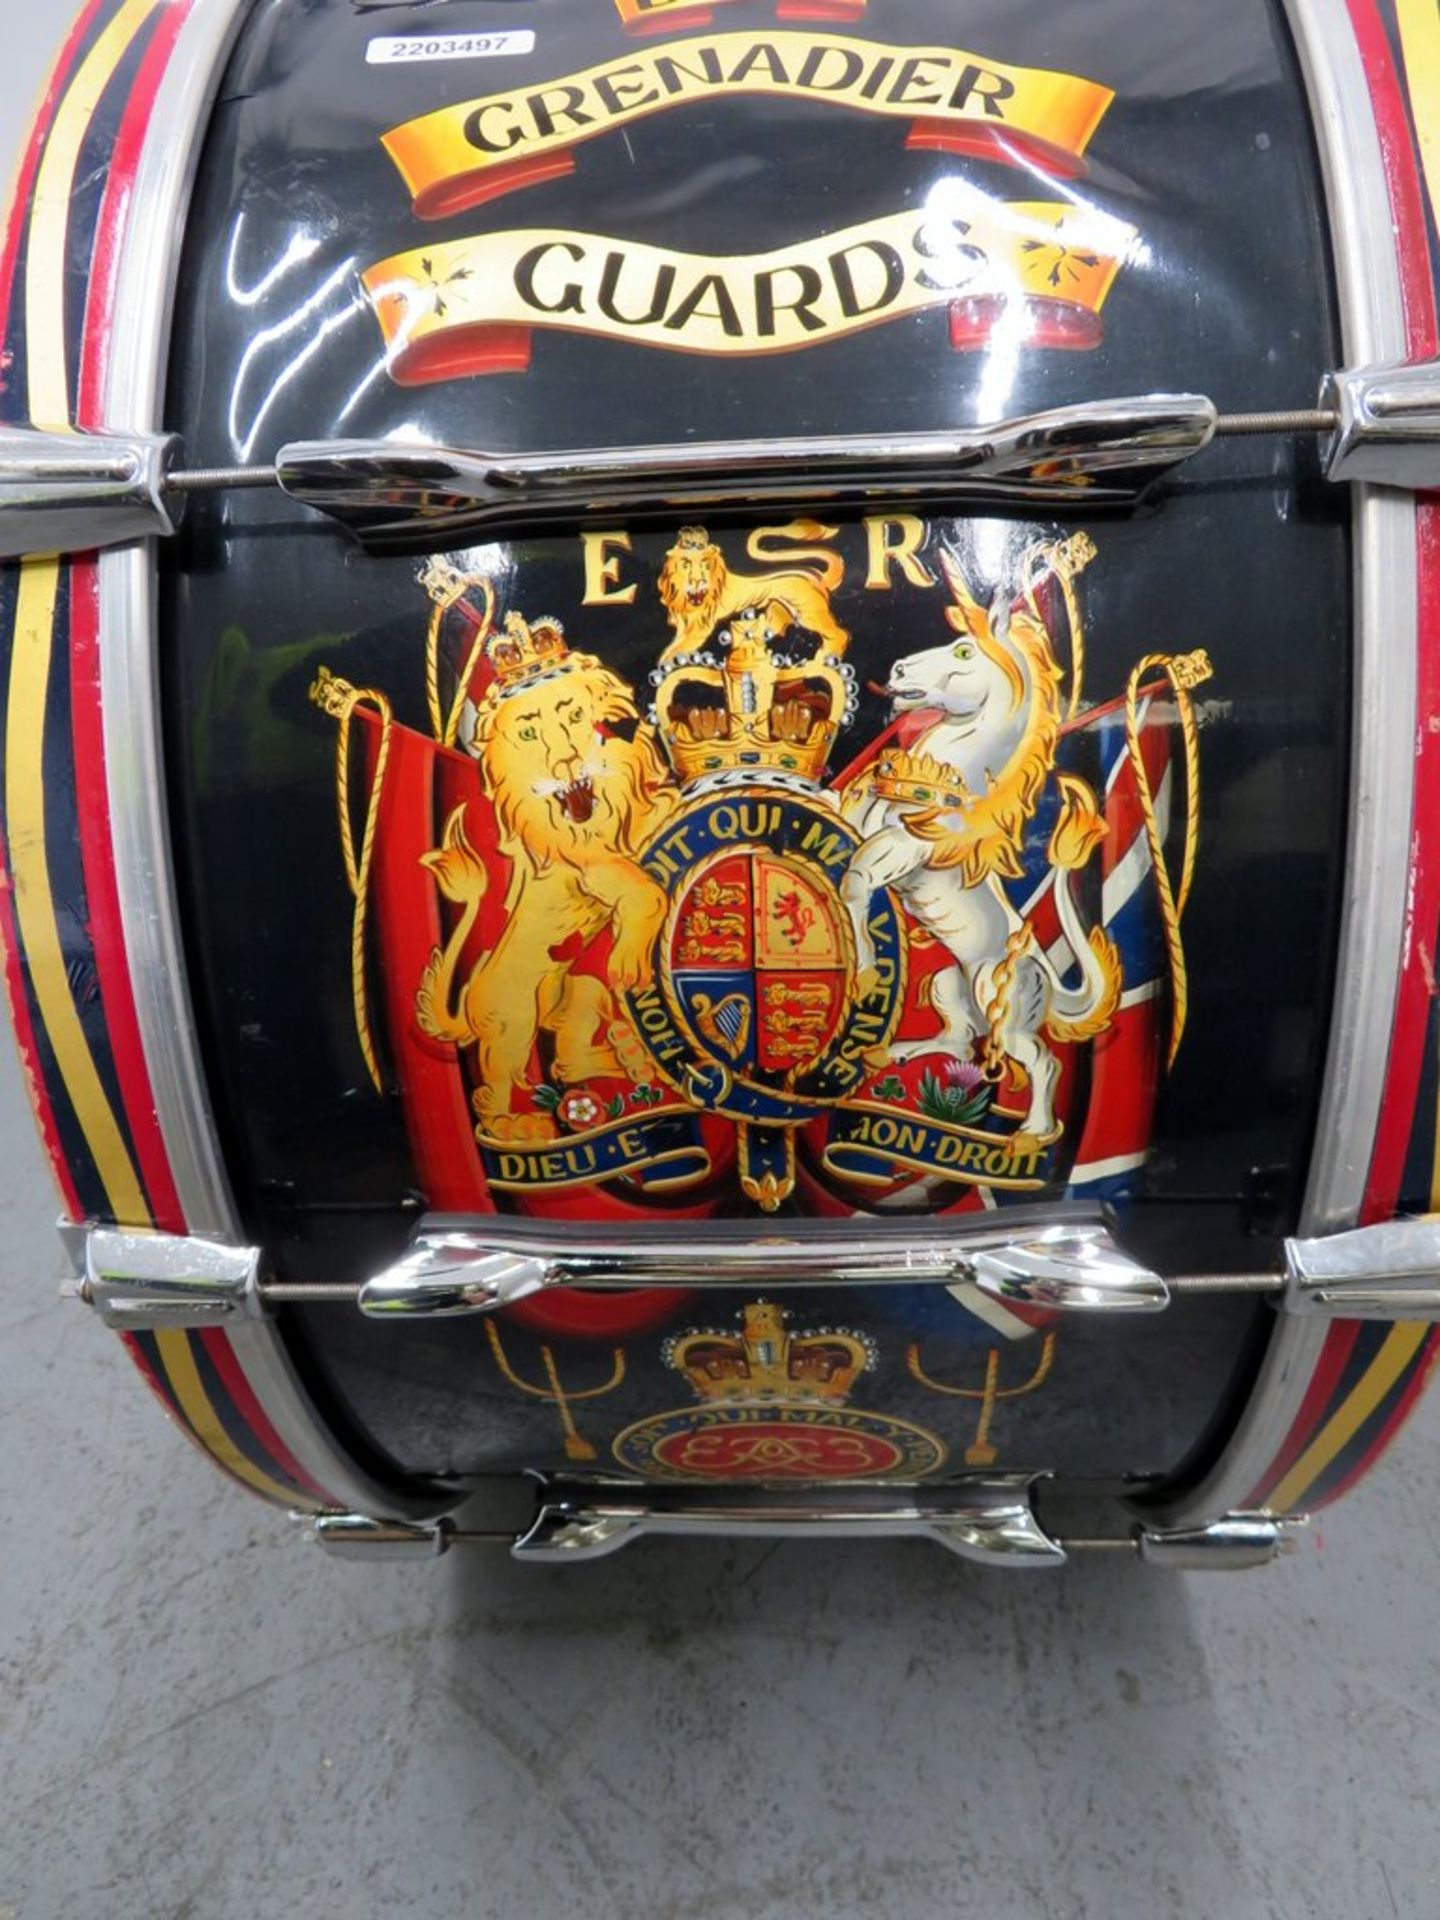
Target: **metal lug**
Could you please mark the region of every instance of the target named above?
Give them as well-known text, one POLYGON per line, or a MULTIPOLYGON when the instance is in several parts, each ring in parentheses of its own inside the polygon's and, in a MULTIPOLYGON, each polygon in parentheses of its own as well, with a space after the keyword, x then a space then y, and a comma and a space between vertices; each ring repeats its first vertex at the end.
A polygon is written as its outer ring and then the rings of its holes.
POLYGON ((110 548, 150 536, 170 536, 176 528, 165 498, 166 474, 179 443, 172 435, 100 435, 75 432, 51 433, 31 427, 0 427, 0 559, 110 548))
POLYGON ((1027 1236, 1018 1234, 1001 1247, 967 1256, 974 1285, 997 1300, 1059 1310, 1098 1313, 1163 1311, 1171 1297, 1163 1279, 1122 1253, 1105 1227, 1056 1225, 1027 1236))
POLYGON ((1067 1559, 1064 1550, 1041 1525, 1033 1508, 1031 1476, 1011 1475, 940 1488, 896 1489, 873 1493, 851 1488, 833 1499, 817 1494, 748 1498, 741 1490, 644 1487, 633 1491, 583 1490, 544 1498, 531 1529, 511 1548, 516 1559, 563 1563, 601 1558, 645 1537, 718 1538, 922 1538, 942 1546, 960 1557, 995 1567, 1059 1566, 1067 1559))
POLYGON ((373 1317, 432 1317, 493 1312, 514 1304, 552 1283, 548 1263, 534 1255, 485 1244, 469 1233, 422 1228, 402 1260, 361 1286, 358 1303, 362 1312, 373 1317))
POLYGON ((1207 446, 1215 434, 1216 408, 1202 395, 1144 395, 1096 402, 972 428, 886 435, 834 436, 570 450, 519 455, 388 442, 298 442, 282 448, 277 460, 278 483, 295 499, 336 519, 371 549, 431 550, 484 536, 495 540, 622 517, 626 524, 673 517, 691 509, 759 515, 779 509, 954 502, 1017 502, 1093 508, 1135 504, 1160 476, 1207 446))
POLYGON ((1282 1520, 1263 1513, 1233 1513, 1210 1525, 1194 1529, 1150 1529, 1138 1525, 1133 1534, 1141 1559, 1148 1564, 1179 1571, 1242 1571, 1267 1566, 1289 1549, 1289 1529, 1303 1522, 1296 1518, 1282 1520))
POLYGON ((1328 376, 1322 391, 1322 407, 1333 411, 1339 421, 1322 454, 1327 478, 1337 482, 1359 481, 1408 490, 1440 488, 1440 361, 1410 365, 1374 366, 1337 372, 1328 376))
POLYGON ((1288 1276, 1284 1305, 1288 1312, 1367 1320, 1396 1321, 1440 1321, 1440 1219, 1400 1219, 1320 1238, 1287 1240, 1285 1247, 1288 1276))
POLYGON ((261 1256, 258 1249, 229 1246, 195 1238, 97 1227, 89 1231, 85 1245, 85 1276, 79 1291, 107 1326, 120 1331, 209 1326, 262 1315, 258 1277, 261 1256))
POLYGON ((74 1222, 62 1217, 56 1224, 56 1231, 65 1257, 77 1279, 84 1281, 86 1273, 88 1240, 95 1229, 92 1222, 74 1222))
POLYGON ((329 1512, 308 1519, 309 1536, 331 1556, 344 1560, 416 1561, 433 1559, 448 1551, 452 1530, 451 1523, 444 1518, 427 1524, 380 1519, 356 1513, 329 1512))

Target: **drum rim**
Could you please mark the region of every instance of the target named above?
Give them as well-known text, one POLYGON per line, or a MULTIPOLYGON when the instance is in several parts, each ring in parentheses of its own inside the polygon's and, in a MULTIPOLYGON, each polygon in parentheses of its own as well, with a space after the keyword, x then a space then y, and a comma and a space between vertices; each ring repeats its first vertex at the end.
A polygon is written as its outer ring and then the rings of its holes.
MULTIPOLYGON (((245 1238, 223 1160, 202 1059, 181 933, 175 867, 168 829, 160 712, 157 552, 154 540, 98 556, 100 694, 113 858, 125 954, 158 1129, 189 1233, 235 1245, 245 1238)), ((171 335, 188 213, 206 135, 228 62, 258 0, 195 0, 177 37, 146 127, 116 267, 112 329, 124 348, 113 356, 106 374, 102 416, 141 431, 164 416, 171 335)), ((263 1415, 307 1474, 337 1500, 404 1517, 427 1517, 456 1504, 454 1494, 407 1475, 407 1486, 376 1483, 347 1453, 309 1399, 277 1326, 255 1321, 224 1333, 263 1415)))
MULTIPOLYGON (((1414 793, 1414 732, 1418 700, 1418 548, 1415 500, 1361 484, 1353 492, 1354 621, 1351 780, 1345 885, 1326 1064, 1298 1232, 1319 1236, 1354 1226, 1360 1217, 1384 1096, 1405 943, 1410 870, 1394 849, 1409 845, 1414 793), (1363 874, 1369 890, 1362 901, 1357 883, 1363 874)), ((1376 237, 1394 231, 1394 217, 1376 105, 1350 12, 1334 0, 1282 0, 1307 92, 1321 163, 1337 283, 1343 357, 1351 365, 1403 363, 1409 346, 1398 246, 1378 247, 1376 237)), ((1323 1321, 1281 1312, 1237 1427, 1208 1475, 1185 1496, 1157 1503, 1168 1525, 1203 1525, 1252 1499, 1297 1421, 1331 1328, 1323 1321)))

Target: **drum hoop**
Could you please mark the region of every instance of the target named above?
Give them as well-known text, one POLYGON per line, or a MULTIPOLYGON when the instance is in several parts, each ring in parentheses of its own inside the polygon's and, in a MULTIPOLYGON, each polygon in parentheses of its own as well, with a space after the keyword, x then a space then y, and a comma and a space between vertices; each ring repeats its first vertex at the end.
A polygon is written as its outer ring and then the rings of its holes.
MULTIPOLYGON (((189 1233, 236 1245, 245 1238, 223 1162, 203 1065, 183 949, 163 771, 158 674, 158 562, 152 539, 99 557, 99 647, 102 720, 116 885, 140 1038, 161 1136, 189 1233)), ((112 328, 118 343, 105 382, 103 418, 142 426, 165 417, 165 385, 181 249, 205 135, 228 61, 257 0, 194 0, 159 87, 140 152, 130 215, 118 250, 112 328)), ((314 1410, 276 1327, 256 1322, 225 1334, 263 1414, 308 1475, 335 1497, 367 1510, 426 1517, 455 1504, 454 1494, 415 1483, 408 1493, 374 1482, 345 1452, 314 1410)))
MULTIPOLYGON (((1414 500, 1359 484, 1354 491, 1354 688, 1346 881, 1327 1060, 1299 1231, 1304 1236, 1332 1233, 1357 1224, 1379 1123, 1401 972, 1408 901, 1408 862, 1395 851, 1409 844, 1414 792, 1414 734, 1418 695, 1417 512, 1414 500)), ((1393 212, 1375 103, 1351 17, 1338 0, 1282 0, 1307 88, 1321 163, 1337 278, 1343 354, 1351 365, 1403 363, 1410 354, 1398 253, 1377 246, 1377 237, 1393 231, 1393 212)), ((1329 1325, 1323 1319, 1280 1313, 1250 1398, 1219 1461, 1197 1488, 1159 1506, 1168 1525, 1202 1525, 1253 1499, 1295 1423, 1325 1346, 1329 1325)))

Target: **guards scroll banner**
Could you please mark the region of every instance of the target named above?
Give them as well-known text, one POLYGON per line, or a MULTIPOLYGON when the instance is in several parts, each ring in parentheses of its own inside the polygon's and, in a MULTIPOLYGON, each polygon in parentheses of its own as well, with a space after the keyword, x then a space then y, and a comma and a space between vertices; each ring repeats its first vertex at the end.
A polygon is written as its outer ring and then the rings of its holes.
POLYGON ((937 307, 951 307, 951 345, 972 346, 977 313, 987 329, 1006 316, 1020 344, 1090 347, 1098 343, 1100 313, 1135 235, 1125 223, 1068 202, 1002 202, 960 189, 944 207, 897 213, 756 255, 709 256, 569 229, 507 230, 407 251, 372 266, 362 278, 385 340, 390 377, 404 386, 527 365, 529 329, 538 327, 597 335, 667 350, 713 355, 768 354, 812 346, 937 307))

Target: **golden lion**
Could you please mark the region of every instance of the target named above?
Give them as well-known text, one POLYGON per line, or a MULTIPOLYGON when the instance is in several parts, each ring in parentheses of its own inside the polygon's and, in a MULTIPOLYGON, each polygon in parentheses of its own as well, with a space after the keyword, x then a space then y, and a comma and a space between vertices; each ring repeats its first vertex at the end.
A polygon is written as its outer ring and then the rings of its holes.
POLYGON ((558 670, 520 686, 492 686, 479 706, 473 743, 500 828, 500 849, 513 862, 503 932, 476 964, 454 1000, 456 974, 488 887, 487 869, 468 836, 463 804, 446 821, 441 846, 424 857, 443 894, 463 910, 444 948, 435 948, 415 998, 418 1025, 435 1040, 477 1048, 479 1087, 473 1099, 481 1133, 495 1139, 545 1139, 556 1133, 549 1115, 512 1110, 529 1086, 535 1044, 542 1031, 554 1036, 553 1078, 562 1085, 629 1071, 645 1077, 634 1034, 620 1015, 614 992, 643 989, 653 977, 652 949, 667 910, 667 895, 636 863, 637 848, 679 801, 649 727, 639 722, 630 690, 594 656, 567 652, 558 670), (574 971, 574 958, 554 959, 554 949, 587 943, 607 928, 613 937, 605 981, 574 971))
POLYGON ((794 624, 821 635, 832 651, 843 654, 850 636, 830 611, 829 596, 842 581, 845 563, 825 546, 789 546, 769 551, 772 541, 817 541, 834 532, 816 521, 802 520, 758 531, 750 537, 749 552, 758 559, 772 558, 790 563, 786 568, 763 573, 731 571, 719 547, 711 542, 703 526, 682 528, 666 556, 657 587, 674 635, 660 656, 659 665, 666 665, 679 654, 699 651, 719 624, 744 611, 764 612, 778 635, 794 624))

